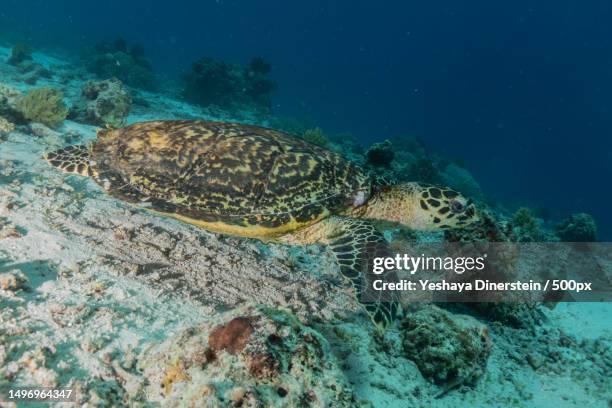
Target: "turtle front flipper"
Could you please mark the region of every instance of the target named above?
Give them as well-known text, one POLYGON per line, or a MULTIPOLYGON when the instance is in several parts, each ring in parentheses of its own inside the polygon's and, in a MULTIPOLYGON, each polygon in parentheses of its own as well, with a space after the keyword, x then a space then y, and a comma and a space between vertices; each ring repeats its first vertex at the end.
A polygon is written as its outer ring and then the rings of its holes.
POLYGON ((336 216, 332 216, 314 225, 284 237, 279 241, 294 244, 303 244, 322 243, 328 245, 334 254, 343 276, 350 282, 354 289, 356 297, 366 310, 377 327, 384 330, 390 325, 401 312, 400 302, 395 299, 385 299, 393 301, 382 301, 380 292, 373 293, 371 288, 373 280, 380 279, 387 281, 395 280, 392 271, 377 276, 372 272, 373 258, 389 256, 391 251, 387 242, 379 231, 368 220, 336 216))
POLYGON ((52 166, 58 168, 65 172, 86 176, 91 176, 92 174, 90 166, 90 149, 85 145, 75 145, 66 147, 47 153, 42 157, 52 166))

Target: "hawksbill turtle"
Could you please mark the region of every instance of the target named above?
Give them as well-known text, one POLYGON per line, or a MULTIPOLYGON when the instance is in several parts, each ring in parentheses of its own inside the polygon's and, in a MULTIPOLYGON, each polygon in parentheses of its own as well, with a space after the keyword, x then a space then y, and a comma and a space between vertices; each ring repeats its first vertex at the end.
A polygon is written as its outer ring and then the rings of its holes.
MULTIPOLYGON (((373 277, 367 268, 373 257, 389 251, 386 240, 372 222, 378 220, 395 222, 414 229, 427 230, 465 227, 480 219, 472 201, 452 189, 412 182, 395 185, 378 185, 358 166, 335 153, 282 132, 256 126, 222 122, 177 120, 140 122, 122 128, 100 130, 95 141, 88 145, 69 146, 46 154, 45 158, 51 165, 64 171, 90 177, 112 196, 131 203, 146 205, 148 209, 215 232, 290 244, 305 245, 316 243, 328 245, 334 253, 342 274, 354 287, 355 294, 360 300, 369 278, 373 277)), ((398 302, 361 301, 373 320, 380 327, 385 327, 400 310, 398 302)))

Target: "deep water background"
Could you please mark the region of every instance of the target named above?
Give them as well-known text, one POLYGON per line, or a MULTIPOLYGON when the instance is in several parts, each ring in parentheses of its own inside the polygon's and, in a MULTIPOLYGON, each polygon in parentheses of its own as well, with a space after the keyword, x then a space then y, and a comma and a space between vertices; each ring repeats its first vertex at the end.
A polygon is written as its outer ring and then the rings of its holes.
POLYGON ((253 56, 262 56, 273 64, 272 76, 280 84, 274 99, 274 110, 279 114, 311 119, 328 131, 349 131, 365 142, 403 135, 420 137, 430 147, 450 158, 462 158, 487 193, 509 205, 526 205, 541 208, 558 218, 573 212, 590 212, 599 224, 600 238, 612 241, 612 2, 601 0, 578 1, 554 0, 495 2, 480 0, 468 2, 445 0, 430 2, 319 1, 293 2, 284 0, 252 1, 162 1, 0 0, 0 40, 22 42, 76 55, 84 45, 121 36, 131 42, 142 42, 157 71, 170 79, 189 69, 192 61, 204 55, 232 62, 246 63, 253 56))

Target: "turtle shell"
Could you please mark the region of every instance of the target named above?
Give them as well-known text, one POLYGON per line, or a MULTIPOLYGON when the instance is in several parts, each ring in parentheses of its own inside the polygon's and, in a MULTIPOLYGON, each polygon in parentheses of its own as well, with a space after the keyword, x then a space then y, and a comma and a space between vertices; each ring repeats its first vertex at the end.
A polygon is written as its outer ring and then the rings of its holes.
POLYGON ((92 147, 92 164, 94 179, 112 195, 131 202, 149 203, 150 208, 214 230, 253 236, 272 235, 289 231, 311 224, 329 215, 343 210, 354 204, 361 204, 370 195, 370 180, 363 171, 337 154, 281 132, 265 128, 241 124, 203 121, 155 121, 138 123, 119 129, 101 131, 92 147))

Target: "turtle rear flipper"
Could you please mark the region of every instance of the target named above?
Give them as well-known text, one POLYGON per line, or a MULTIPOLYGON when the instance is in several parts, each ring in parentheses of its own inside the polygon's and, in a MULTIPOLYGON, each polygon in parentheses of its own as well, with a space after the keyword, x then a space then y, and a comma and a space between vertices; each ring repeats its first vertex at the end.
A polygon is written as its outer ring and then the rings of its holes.
POLYGON ((66 147, 47 153, 42 157, 52 166, 58 168, 65 172, 85 176, 91 176, 92 174, 90 163, 90 153, 89 148, 85 145, 75 145, 66 147))

